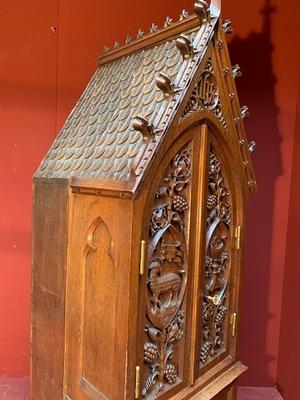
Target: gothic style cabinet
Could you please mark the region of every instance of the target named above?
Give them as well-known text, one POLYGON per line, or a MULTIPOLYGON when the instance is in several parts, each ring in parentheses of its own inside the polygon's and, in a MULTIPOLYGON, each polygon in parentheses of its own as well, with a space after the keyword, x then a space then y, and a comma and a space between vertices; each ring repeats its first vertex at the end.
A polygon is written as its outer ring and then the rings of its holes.
POLYGON ((242 121, 248 109, 239 105, 234 80, 240 73, 238 66, 231 67, 224 34, 231 29, 229 21, 220 20, 220 0, 195 2, 195 15, 190 17, 185 10, 176 24, 167 18, 164 28, 160 30, 153 24, 149 35, 139 31, 136 41, 128 37, 124 48, 118 45, 111 51, 106 48, 97 70, 34 177, 32 315, 31 400, 189 400, 235 400, 236 380, 246 368, 237 358, 236 349, 239 314, 239 302, 245 210, 248 194, 256 188, 250 155, 255 143, 248 144, 242 121))

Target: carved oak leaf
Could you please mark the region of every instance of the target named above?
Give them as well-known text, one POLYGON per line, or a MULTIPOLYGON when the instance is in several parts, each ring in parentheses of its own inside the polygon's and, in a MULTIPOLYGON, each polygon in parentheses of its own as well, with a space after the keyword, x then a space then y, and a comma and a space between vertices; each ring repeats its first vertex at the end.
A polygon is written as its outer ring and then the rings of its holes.
POLYGON ((157 329, 153 327, 149 327, 147 328, 146 329, 146 330, 150 339, 155 342, 157 342, 159 339, 159 335, 160 331, 157 329))
POLYGON ((157 198, 162 197, 167 197, 169 194, 169 188, 167 186, 164 186, 160 187, 156 194, 156 196, 157 198))

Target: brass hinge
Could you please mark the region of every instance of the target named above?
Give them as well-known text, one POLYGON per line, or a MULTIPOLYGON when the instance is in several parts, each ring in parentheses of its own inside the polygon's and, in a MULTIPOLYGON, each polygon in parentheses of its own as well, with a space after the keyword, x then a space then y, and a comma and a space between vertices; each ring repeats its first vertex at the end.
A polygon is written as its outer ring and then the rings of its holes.
POLYGON ((235 247, 238 251, 239 250, 241 249, 241 235, 242 227, 243 226, 239 225, 235 227, 235 232, 234 236, 235 240, 235 247))
POLYGON ((143 240, 141 241, 140 250, 140 275, 143 275, 145 271, 145 262, 146 248, 146 244, 145 240, 143 240))
POLYGON ((237 315, 236 313, 232 313, 230 319, 231 329, 231 333, 234 338, 236 336, 237 320, 237 315))
POLYGON ((140 397, 140 387, 141 371, 140 366, 136 366, 135 369, 135 399, 139 399, 140 397))

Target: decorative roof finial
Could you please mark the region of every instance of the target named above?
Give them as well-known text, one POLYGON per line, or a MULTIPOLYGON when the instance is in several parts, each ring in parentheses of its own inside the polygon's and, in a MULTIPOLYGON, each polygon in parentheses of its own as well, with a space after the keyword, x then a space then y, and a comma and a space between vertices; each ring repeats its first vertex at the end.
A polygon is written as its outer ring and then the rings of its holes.
POLYGON ((233 32, 232 21, 229 19, 225 19, 223 22, 223 28, 224 32, 229 34, 233 32))
POLYGON ((243 119, 244 119, 250 115, 248 106, 247 105, 243 105, 245 106, 242 106, 240 110, 242 120, 243 119))
POLYGON ((179 19, 181 21, 189 17, 189 12, 185 9, 184 8, 181 12, 179 19))
POLYGON ((114 49, 116 49, 120 48, 120 43, 116 41, 115 41, 114 45, 114 49))
POLYGON ((150 33, 154 33, 158 31, 158 25, 156 23, 152 23, 150 30, 150 33))
POLYGON ((164 26, 165 27, 171 26, 173 22, 171 18, 168 16, 167 16, 165 21, 164 26))
POLYGON ((156 78, 156 84, 159 89, 162 90, 165 95, 169 95, 174 92, 174 85, 170 77, 165 74, 161 72, 158 75, 156 78))
POLYGON ((134 129, 142 133, 143 137, 149 139, 154 133, 154 129, 153 125, 151 125, 147 119, 141 116, 136 116, 133 120, 132 125, 133 129, 134 129))
POLYGON ((256 148, 256 144, 255 141, 252 140, 252 141, 248 143, 248 150, 251 155, 255 150, 256 148))
POLYGON ((232 69, 232 75, 235 80, 236 78, 241 76, 242 74, 242 72, 240 66, 237 64, 233 66, 232 69))
POLYGON ((137 39, 140 39, 144 37, 144 31, 140 28, 138 31, 137 35, 137 39))
POLYGON ((197 0, 194 5, 194 10, 200 21, 200 23, 203 23, 209 21, 210 17, 209 5, 207 1, 205 0, 197 0))
POLYGON ((109 53, 110 49, 109 47, 105 45, 103 52, 105 54, 109 53))
POLYGON ((130 44, 133 40, 133 39, 129 34, 126 36, 125 43, 126 45, 130 44))
POLYGON ((194 52, 193 46, 190 40, 187 36, 182 34, 182 35, 179 36, 176 41, 176 46, 180 52, 183 58, 186 59, 190 58, 193 56, 194 52))

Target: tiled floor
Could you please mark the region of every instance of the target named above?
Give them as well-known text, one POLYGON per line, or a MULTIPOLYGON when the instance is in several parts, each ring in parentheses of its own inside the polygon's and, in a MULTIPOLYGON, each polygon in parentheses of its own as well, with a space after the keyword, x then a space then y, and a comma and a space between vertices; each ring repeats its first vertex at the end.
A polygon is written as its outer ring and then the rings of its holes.
POLYGON ((28 400, 29 396, 28 395, 28 378, 1 378, 0 381, 0 400, 28 400))
MULTIPOLYGON (((28 378, 0 378, 0 400, 28 400, 28 378)), ((251 388, 243 387, 239 388, 238 395, 238 400, 283 400, 281 396, 278 393, 276 389, 270 388, 251 388)))
POLYGON ((244 387, 240 387, 238 390, 238 400, 283 400, 283 399, 275 388, 260 388, 244 387))

